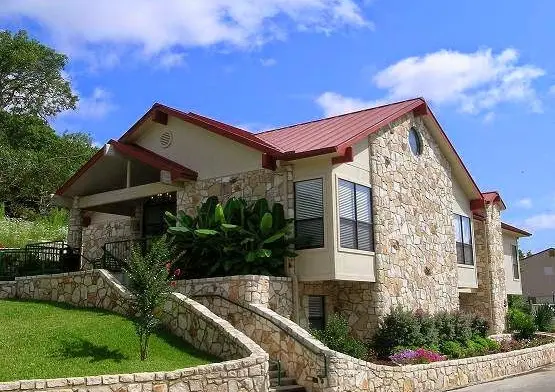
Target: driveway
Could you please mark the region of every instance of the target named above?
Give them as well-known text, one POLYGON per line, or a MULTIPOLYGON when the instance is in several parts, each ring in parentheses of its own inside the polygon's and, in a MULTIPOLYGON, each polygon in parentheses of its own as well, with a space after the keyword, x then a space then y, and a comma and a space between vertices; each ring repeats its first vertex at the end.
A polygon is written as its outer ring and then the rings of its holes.
POLYGON ((478 385, 455 390, 458 392, 510 392, 516 391, 523 392, 550 392, 555 390, 555 364, 553 364, 542 368, 531 373, 498 381, 478 385))

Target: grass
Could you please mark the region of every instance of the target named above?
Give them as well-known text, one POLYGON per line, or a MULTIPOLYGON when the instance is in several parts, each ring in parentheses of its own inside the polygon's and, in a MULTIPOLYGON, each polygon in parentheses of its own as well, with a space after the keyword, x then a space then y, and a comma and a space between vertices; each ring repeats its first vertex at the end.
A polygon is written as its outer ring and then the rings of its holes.
POLYGON ((214 362, 218 360, 198 351, 177 337, 162 331, 151 336, 149 358, 145 361, 140 361, 138 341, 133 324, 130 320, 118 315, 103 311, 74 308, 63 304, 44 302, 32 302, 9 300, 0 300, 0 381, 6 381, 24 379, 74 377, 92 375, 130 373, 152 371, 169 371, 214 362))
POLYGON ((3 206, 0 205, 0 248, 5 247, 9 248, 14 247, 22 247, 29 243, 45 241, 50 241, 65 240, 67 235, 67 224, 68 214, 66 210, 60 209, 54 209, 47 215, 38 215, 32 220, 27 220, 19 218, 13 218, 5 217, 3 206))

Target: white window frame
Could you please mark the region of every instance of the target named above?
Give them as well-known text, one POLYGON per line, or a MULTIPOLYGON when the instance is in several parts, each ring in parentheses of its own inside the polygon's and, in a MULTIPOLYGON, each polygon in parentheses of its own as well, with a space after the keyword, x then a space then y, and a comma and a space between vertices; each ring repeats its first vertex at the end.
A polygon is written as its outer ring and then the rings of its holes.
POLYGON ((349 176, 341 174, 335 176, 335 203, 336 214, 335 212, 336 241, 337 251, 343 253, 347 253, 365 255, 371 256, 375 255, 375 249, 376 247, 374 229, 374 220, 375 216, 374 212, 373 191, 371 184, 349 176), (339 181, 342 180, 366 187, 371 189, 371 205, 372 231, 374 250, 372 251, 360 250, 362 249, 346 248, 341 246, 340 229, 340 213, 339 202, 340 204, 339 195, 339 181))

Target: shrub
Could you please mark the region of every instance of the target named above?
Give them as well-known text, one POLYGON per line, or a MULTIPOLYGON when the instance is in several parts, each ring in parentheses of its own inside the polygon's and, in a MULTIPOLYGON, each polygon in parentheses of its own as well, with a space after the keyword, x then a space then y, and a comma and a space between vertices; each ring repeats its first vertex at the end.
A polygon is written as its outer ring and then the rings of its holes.
POLYGON ((534 315, 534 321, 536 326, 539 331, 546 332, 550 331, 551 327, 552 320, 554 316, 553 310, 549 304, 543 304, 537 308, 534 315))
POLYGON ((410 349, 406 349, 389 356, 389 359, 394 362, 400 364, 424 364, 433 362, 442 361, 446 359, 446 357, 435 351, 429 350, 422 348, 414 350, 410 349))
POLYGON ((466 351, 462 344, 456 341, 446 341, 440 344, 440 352, 452 359, 464 358, 466 355, 466 351))
POLYGON ((434 316, 436 327, 438 331, 439 337, 439 341, 444 342, 457 340, 457 319, 456 314, 452 313, 442 312, 434 316))
POLYGON ((149 337, 159 324, 159 320, 155 312, 164 302, 167 295, 171 290, 170 283, 180 273, 179 269, 171 273, 171 265, 169 261, 169 251, 166 245, 165 236, 153 243, 151 250, 144 256, 139 248, 133 247, 130 258, 124 261, 124 270, 128 275, 130 283, 129 287, 135 298, 132 303, 136 333, 139 337, 140 359, 144 360, 148 357, 149 337))
POLYGON ((474 336, 472 340, 477 343, 486 348, 487 352, 498 352, 500 348, 500 343, 492 339, 480 336, 474 336))
POLYGON ((536 326, 532 316, 521 311, 517 309, 510 309, 507 316, 509 329, 513 334, 514 338, 518 340, 531 339, 536 331, 536 326))
POLYGON ((361 359, 367 355, 368 351, 367 347, 360 341, 350 335, 348 321, 342 316, 338 314, 332 314, 328 320, 327 324, 323 330, 315 330, 311 332, 314 336, 328 347, 333 350, 361 359))
POLYGON ((419 336, 420 340, 414 343, 415 346, 421 347, 425 347, 433 350, 433 347, 438 345, 439 339, 439 334, 434 318, 427 314, 420 312, 416 312, 416 320, 419 324, 420 328, 420 332, 419 336))
POLYGON ((487 354, 488 350, 487 345, 483 345, 482 342, 472 339, 465 341, 465 357, 470 357, 483 355, 487 354))
POLYGON ((458 340, 462 342, 470 340, 473 336, 473 332, 471 327, 472 323, 472 316, 466 313, 458 312, 454 314, 455 318, 455 336, 456 340, 458 340))
POLYGON ((489 330, 489 322, 483 317, 479 315, 474 315, 472 319, 471 325, 472 333, 473 335, 477 335, 486 338, 489 330))
POLYGON ((510 294, 506 297, 508 297, 508 306, 509 310, 519 310, 527 314, 532 314, 532 307, 530 303, 526 301, 524 296, 520 295, 512 294, 510 294))
POLYGON ((372 346, 379 358, 386 358, 393 354, 394 347, 412 347, 422 342, 422 336, 420 330, 419 320, 412 312, 406 311, 400 308, 396 308, 388 315, 384 318, 372 340, 372 346))

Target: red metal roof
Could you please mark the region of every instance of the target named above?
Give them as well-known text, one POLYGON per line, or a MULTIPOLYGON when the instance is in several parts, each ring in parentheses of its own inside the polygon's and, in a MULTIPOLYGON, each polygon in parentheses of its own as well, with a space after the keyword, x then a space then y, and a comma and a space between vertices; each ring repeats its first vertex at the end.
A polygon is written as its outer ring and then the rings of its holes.
POLYGON ((502 199, 500 195, 497 191, 491 191, 487 192, 482 192, 482 196, 483 196, 485 202, 489 204, 498 202, 501 203, 503 209, 506 209, 506 206, 502 199))
POLYGON ((346 114, 289 126, 256 134, 258 138, 273 145, 283 151, 292 152, 299 154, 316 151, 336 152, 347 144, 351 145, 357 142, 361 137, 365 137, 370 133, 376 131, 391 121, 425 103, 424 99, 419 98, 368 109, 346 114))

